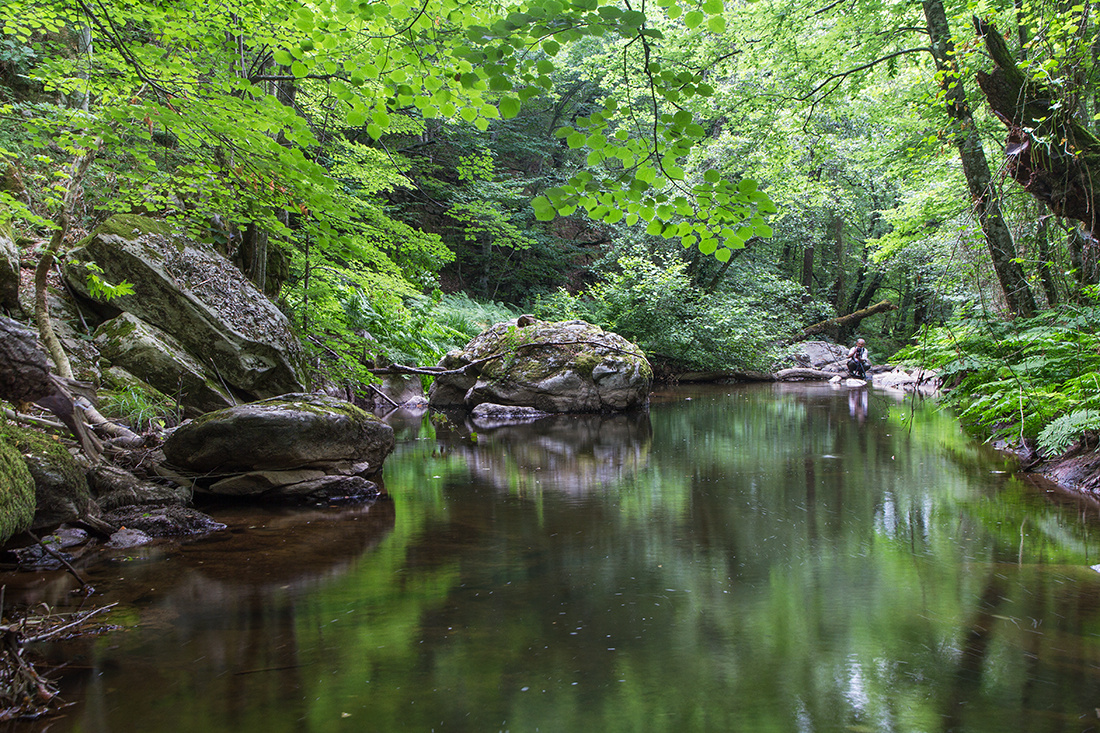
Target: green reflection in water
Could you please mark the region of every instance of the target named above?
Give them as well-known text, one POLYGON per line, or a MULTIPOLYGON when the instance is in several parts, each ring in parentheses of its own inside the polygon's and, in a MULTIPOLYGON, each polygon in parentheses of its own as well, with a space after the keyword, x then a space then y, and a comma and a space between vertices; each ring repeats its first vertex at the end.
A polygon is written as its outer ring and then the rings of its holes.
MULTIPOLYGON (((108 685, 128 685, 126 693, 90 690, 79 729, 106 730, 155 719, 157 730, 466 731, 924 731, 1083 730, 1098 723, 1100 608, 1095 509, 1084 503, 1060 505, 1009 472, 1004 460, 963 438, 954 420, 931 405, 895 401, 877 392, 770 386, 722 389, 684 389, 657 395, 648 417, 562 418, 501 430, 405 426, 406 440, 386 463, 385 482, 393 498, 393 523, 364 554, 295 586, 252 585, 247 592, 226 585, 206 614, 180 611, 190 630, 171 629, 175 645, 149 632, 104 640, 95 651, 108 685), (131 670, 155 653, 159 689, 141 689, 131 670), (196 660, 195 644, 222 651, 218 665, 196 660)), ((183 603, 179 590, 160 604, 183 603)))

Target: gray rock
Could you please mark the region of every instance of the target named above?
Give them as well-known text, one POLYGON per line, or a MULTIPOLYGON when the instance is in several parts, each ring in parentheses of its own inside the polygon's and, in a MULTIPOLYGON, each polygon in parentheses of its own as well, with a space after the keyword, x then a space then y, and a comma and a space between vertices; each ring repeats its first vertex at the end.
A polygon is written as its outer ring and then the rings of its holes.
POLYGON ((96 331, 95 343, 103 356, 161 392, 178 398, 187 415, 193 416, 235 405, 236 401, 199 362, 189 355, 183 345, 171 336, 129 313, 124 314, 104 323, 96 331))
POLYGON ((483 403, 476 406, 470 413, 470 417, 475 426, 483 430, 519 423, 523 423, 544 418, 552 414, 530 407, 515 406, 490 403, 483 403))
POLYGON ((494 325, 459 350, 449 352, 439 364, 446 369, 467 368, 460 373, 437 376, 430 391, 430 402, 433 407, 460 406, 471 409, 482 403, 531 407, 550 413, 593 413, 619 411, 647 405, 653 371, 639 348, 620 336, 581 321, 551 323, 524 316, 518 319, 494 325))
POLYGON ((194 509, 172 505, 163 506, 134 506, 122 507, 105 513, 103 518, 114 525, 130 530, 137 530, 153 538, 171 537, 204 534, 225 529, 226 525, 217 522, 207 515, 194 509))
POLYGON ((788 358, 788 362, 804 367, 833 372, 847 372, 846 366, 848 347, 824 341, 805 341, 796 344, 788 358))
POLYGON ((104 510, 111 510, 126 506, 143 505, 163 505, 170 504, 180 506, 187 504, 190 498, 190 493, 187 489, 174 486, 166 486, 137 478, 132 474, 110 465, 102 464, 91 468, 88 473, 89 482, 98 504, 104 510))
POLYGON ((134 287, 134 294, 115 298, 103 306, 127 311, 178 339, 190 353, 212 359, 222 379, 235 388, 260 398, 301 390, 298 373, 302 360, 301 347, 285 316, 224 257, 172 230, 163 222, 130 215, 117 215, 100 227, 70 255, 65 266, 65 277, 75 291, 90 299, 87 264, 95 263, 104 270, 103 278, 111 283, 128 282, 134 287))
POLYGON ((275 488, 263 494, 265 499, 300 500, 350 500, 361 501, 375 499, 380 495, 377 484, 361 477, 352 476, 334 475, 275 488))
POLYGON ((126 549, 143 545, 153 541, 153 538, 141 530, 124 527, 111 535, 105 546, 110 549, 126 549))
POLYGON ((299 469, 280 471, 255 471, 236 475, 217 481, 209 486, 206 490, 210 493, 222 495, 245 496, 261 494, 281 487, 306 481, 323 478, 327 475, 324 470, 314 469, 299 469))
POLYGON ((179 427, 166 441, 163 448, 167 460, 176 467, 201 474, 215 473, 224 474, 319 467, 341 462, 365 464, 373 471, 380 471, 384 458, 394 449, 393 429, 373 416, 349 403, 321 395, 291 394, 206 414, 179 427))
POLYGON ((98 509, 91 495, 84 469, 64 445, 48 437, 34 431, 16 426, 0 424, 0 443, 6 443, 21 457, 34 485, 34 517, 30 529, 50 527, 91 514, 96 514, 98 509))

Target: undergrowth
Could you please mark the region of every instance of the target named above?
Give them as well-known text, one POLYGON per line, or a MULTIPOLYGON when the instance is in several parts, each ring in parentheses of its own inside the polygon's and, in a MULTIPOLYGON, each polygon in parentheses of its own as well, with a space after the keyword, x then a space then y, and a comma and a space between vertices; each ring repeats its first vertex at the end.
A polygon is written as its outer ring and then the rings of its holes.
POLYGON ((1100 323, 1100 305, 1071 306, 1045 311, 1034 317, 1010 322, 994 320, 980 314, 960 317, 945 326, 928 331, 917 344, 901 350, 894 359, 939 370, 943 379, 947 402, 955 407, 963 424, 983 437, 1004 439, 1017 444, 1034 439, 1043 455, 1052 456, 1066 452, 1085 432, 1100 429, 1100 338, 1095 334, 1100 323))

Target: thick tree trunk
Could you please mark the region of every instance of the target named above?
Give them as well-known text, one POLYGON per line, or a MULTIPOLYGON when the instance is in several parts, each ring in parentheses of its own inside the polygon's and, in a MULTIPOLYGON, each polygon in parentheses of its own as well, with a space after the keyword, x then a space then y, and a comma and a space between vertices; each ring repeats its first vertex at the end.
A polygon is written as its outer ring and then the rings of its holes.
POLYGON ((845 266, 846 242, 844 235, 844 220, 838 215, 834 214, 831 224, 831 228, 835 246, 834 255, 834 279, 832 287, 832 304, 839 311, 844 304, 846 270, 845 266))
POLYGON ((1019 316, 1027 317, 1033 315, 1037 308, 1022 268, 1019 263, 1011 233, 1004 219, 998 195, 994 187, 988 163, 983 150, 958 72, 955 50, 942 0, 922 0, 923 7, 936 66, 939 73, 955 144, 959 152, 963 170, 972 199, 974 212, 987 242, 994 268, 1009 309, 1019 316))
POLYGON ((1095 185, 1100 178, 1100 139, 1073 119, 1074 109, 1066 109, 1054 92, 1028 80, 1018 67, 1003 37, 991 24, 976 18, 973 23, 995 64, 992 73, 977 73, 978 82, 993 112, 1009 129, 1006 143, 1007 171, 1029 193, 1044 203, 1054 214, 1082 222, 1086 230, 1095 237, 1100 220, 1100 190, 1095 185), (1060 142, 1051 145, 1042 140, 1060 142))

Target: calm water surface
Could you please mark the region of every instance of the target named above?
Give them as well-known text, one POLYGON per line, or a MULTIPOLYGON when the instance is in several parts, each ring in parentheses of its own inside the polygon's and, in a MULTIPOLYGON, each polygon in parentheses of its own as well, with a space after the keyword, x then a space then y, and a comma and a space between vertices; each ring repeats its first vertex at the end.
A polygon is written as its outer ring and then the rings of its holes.
MULTIPOLYGON (((363 509, 213 510, 232 530, 199 542, 122 555, 88 570, 100 602, 121 601, 116 619, 134 628, 45 650, 54 657, 77 656, 65 679, 66 717, 19 727, 55 731, 678 731, 1079 731, 1100 729, 1100 573, 1097 507, 1015 477, 1001 458, 962 436, 954 420, 931 405, 897 401, 878 392, 770 385, 679 389, 656 394, 649 415, 550 419, 525 427, 478 431, 419 418, 396 422, 400 445, 384 466, 389 500, 363 509)), ((72 581, 61 574, 20 580, 23 595, 63 603, 72 581)))

